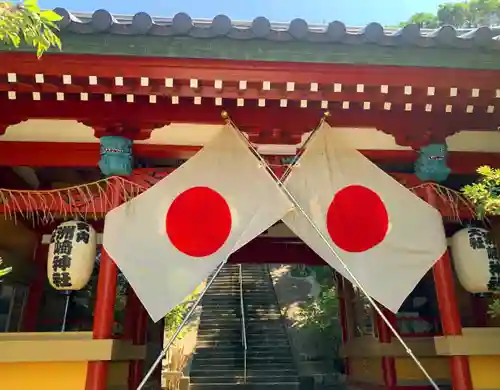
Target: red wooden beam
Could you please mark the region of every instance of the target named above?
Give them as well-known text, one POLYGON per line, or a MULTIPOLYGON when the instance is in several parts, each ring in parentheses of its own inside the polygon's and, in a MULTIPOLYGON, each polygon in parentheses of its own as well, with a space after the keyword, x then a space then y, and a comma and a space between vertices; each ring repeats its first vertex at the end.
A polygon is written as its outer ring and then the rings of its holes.
MULTIPOLYGON (((0 166, 63 167, 96 167, 100 157, 98 143, 21 142, 0 142, 0 166)), ((487 165, 500 168, 500 154, 496 153, 466 152, 450 152, 448 163, 454 174, 474 174, 478 166, 487 165)), ((134 144, 134 156, 140 158, 159 158, 188 159, 201 149, 197 146, 134 144)), ((397 165, 412 164, 418 157, 417 152, 408 150, 360 150, 365 156, 375 163, 380 164, 392 164, 397 165)))
MULTIPOLYGON (((100 157, 100 148, 99 143, 76 143, 44 142, 0 142, 0 166, 21 166, 44 167, 97 167, 100 157)), ((164 158, 187 159, 201 149, 197 146, 158 145, 140 144, 135 144, 133 148, 135 157, 150 158, 164 158)))
POLYGON ((230 263, 257 263, 298 264, 304 264, 314 266, 324 266, 328 264, 306 245, 302 243, 292 244, 287 244, 263 238, 256 238, 244 246, 232 255, 229 260, 230 263))
MULTIPOLYGON (((296 102, 290 102, 287 108, 280 107, 279 102, 273 101, 267 103, 265 108, 258 107, 255 101, 245 102, 245 107, 237 107, 234 101, 226 101, 224 107, 219 107, 209 101, 200 105, 194 105, 190 99, 180 99, 180 104, 172 104, 169 98, 159 98, 157 104, 152 104, 145 98, 137 97, 135 104, 117 99, 106 103, 100 95, 88 101, 72 100, 56 101, 54 96, 42 95, 42 101, 35 101, 27 96, 20 96, 15 100, 8 100, 5 96, 0 99, 3 114, 0 123, 4 129, 10 125, 32 118, 77 120, 98 129, 109 127, 119 124, 126 128, 139 129, 151 129, 173 122, 222 124, 221 114, 222 110, 227 110, 234 122, 243 130, 249 133, 252 141, 257 142, 260 135, 280 129, 281 138, 272 143, 297 143, 301 135, 317 126, 324 113, 319 104, 311 104, 306 108, 300 108, 296 102)), ((335 103, 329 108, 331 115, 327 121, 333 126, 346 127, 374 127, 395 136, 401 145, 415 145, 432 139, 440 140, 462 129, 475 130, 496 129, 500 120, 500 109, 492 114, 481 113, 477 110, 470 114, 464 112, 446 113, 444 107, 434 107, 432 112, 425 112, 423 107, 414 107, 413 111, 405 111, 403 106, 393 105, 391 110, 376 109, 364 110, 361 104, 352 103, 349 110, 343 110, 340 103, 335 103)))
POLYGON ((198 59, 152 58, 125 56, 49 54, 39 60, 30 53, 0 53, 0 74, 12 73, 30 75, 41 73, 48 76, 59 76, 67 74, 77 77, 86 77, 90 75, 99 77, 112 78, 119 76, 126 78, 148 77, 154 79, 163 79, 168 78, 188 80, 194 76, 201 80, 220 80, 236 82, 242 80, 260 83, 264 80, 274 83, 284 83, 291 81, 302 84, 319 83, 328 83, 401 86, 448 88, 452 87, 472 89, 490 90, 495 88, 490 80, 500 79, 500 70, 475 70, 423 67, 412 67, 368 65, 308 63, 219 60, 198 59))
POLYGON ((400 104, 411 103, 417 106, 424 106, 428 104, 439 106, 452 105, 454 111, 464 112, 468 104, 474 105, 476 110, 486 111, 487 106, 496 104, 496 90, 483 90, 478 97, 473 98, 470 93, 460 93, 455 96, 450 96, 449 89, 436 91, 430 97, 425 89, 414 90, 411 95, 405 95, 403 86, 394 87, 387 93, 381 93, 381 86, 365 86, 363 92, 358 92, 355 85, 345 86, 338 92, 334 92, 329 83, 322 91, 311 92, 310 85, 299 86, 293 91, 285 91, 282 87, 263 92, 261 84, 241 91, 237 85, 226 86, 222 89, 215 88, 212 83, 195 88, 191 88, 188 81, 173 88, 165 86, 165 80, 151 80, 147 86, 132 84, 120 86, 115 86, 113 82, 108 82, 98 85, 88 85, 88 83, 74 84, 63 84, 61 79, 37 84, 34 79, 27 82, 19 83, 0 82, 0 92, 14 91, 18 93, 30 94, 34 92, 49 93, 79 94, 83 92, 96 95, 113 94, 113 99, 128 94, 136 96, 175 96, 189 98, 199 97, 213 99, 217 98, 255 100, 263 97, 267 101, 284 99, 297 101, 304 100, 319 102, 321 101, 340 102, 344 101, 361 103, 370 102, 372 107, 382 107, 384 103, 400 104))
MULTIPOLYGON (((169 98, 158 99, 158 103, 152 104, 145 98, 138 97, 135 103, 128 103, 123 99, 116 99, 111 102, 105 102, 101 95, 89 101, 80 101, 78 96, 73 100, 57 101, 54 96, 42 95, 42 100, 36 102, 29 96, 21 96, 14 100, 9 100, 4 96, 0 97, 3 115, 2 122, 9 120, 24 120, 32 118, 45 119, 69 119, 85 121, 90 120, 96 123, 164 124, 173 122, 188 123, 208 123, 217 124, 222 123, 221 112, 226 109, 237 125, 267 129, 280 128, 288 130, 297 128, 296 122, 301 126, 314 125, 318 123, 325 111, 319 104, 305 108, 300 108, 298 103, 291 102, 287 108, 281 107, 276 101, 267 102, 265 108, 259 107, 255 101, 245 102, 245 106, 237 107, 234 101, 227 101, 223 107, 216 106, 213 101, 198 105, 192 104, 192 99, 180 99, 180 104, 172 104, 169 98)), ((469 114, 457 112, 452 115, 437 107, 431 112, 416 108, 411 111, 405 111, 403 106, 394 105, 390 110, 365 109, 359 104, 351 104, 349 109, 342 109, 340 102, 330 108, 331 115, 328 121, 332 126, 362 126, 373 127, 396 126, 404 132, 405 127, 417 125, 422 133, 430 127, 437 131, 440 124, 448 128, 457 125, 459 129, 477 130, 496 129, 500 113, 486 114, 477 112, 469 114)), ((300 132, 310 131, 312 127, 303 127, 300 132)))

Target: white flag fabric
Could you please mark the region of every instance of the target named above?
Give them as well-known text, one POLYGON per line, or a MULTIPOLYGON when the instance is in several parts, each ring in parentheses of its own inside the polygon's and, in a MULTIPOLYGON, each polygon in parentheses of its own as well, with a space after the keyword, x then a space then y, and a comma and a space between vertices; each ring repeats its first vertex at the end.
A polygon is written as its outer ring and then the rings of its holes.
POLYGON ((180 303, 222 262, 226 261, 228 256, 282 218, 293 206, 261 163, 250 151, 247 144, 232 126, 225 126, 213 140, 183 165, 139 196, 109 212, 106 217, 103 238, 103 246, 125 276, 154 321, 158 321, 173 308, 180 303))
MULTIPOLYGON (((415 195, 372 163, 355 149, 344 144, 336 137, 333 129, 326 122, 314 135, 284 183, 286 187, 326 238, 367 292, 391 311, 396 312, 419 281, 446 250, 446 239, 441 216, 437 210, 415 195)), ((324 241, 299 210, 294 210, 283 219, 286 225, 332 267, 348 279, 352 279, 324 241)))

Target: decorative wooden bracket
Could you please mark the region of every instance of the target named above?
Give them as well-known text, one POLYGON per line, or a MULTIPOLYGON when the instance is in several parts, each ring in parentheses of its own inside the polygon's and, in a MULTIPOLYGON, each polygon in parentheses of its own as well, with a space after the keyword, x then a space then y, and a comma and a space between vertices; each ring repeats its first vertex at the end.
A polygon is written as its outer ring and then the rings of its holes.
POLYGON ((123 123, 117 122, 111 123, 106 121, 100 122, 92 120, 86 121, 80 121, 80 123, 93 128, 95 137, 99 138, 105 136, 119 136, 133 140, 144 140, 149 139, 153 130, 159 128, 169 125, 171 123, 123 123))
POLYGON ((9 118, 8 120, 4 119, 0 119, 0 135, 6 134, 5 133, 8 127, 21 123, 27 120, 28 119, 21 119, 9 118))
POLYGON ((446 143, 446 138, 460 131, 461 130, 459 126, 451 125, 447 126, 442 124, 434 125, 423 123, 418 123, 414 125, 400 124, 399 126, 391 125, 383 125, 377 126, 377 129, 385 133, 393 136, 397 145, 410 147, 415 150, 418 150, 424 146, 435 143, 446 143))

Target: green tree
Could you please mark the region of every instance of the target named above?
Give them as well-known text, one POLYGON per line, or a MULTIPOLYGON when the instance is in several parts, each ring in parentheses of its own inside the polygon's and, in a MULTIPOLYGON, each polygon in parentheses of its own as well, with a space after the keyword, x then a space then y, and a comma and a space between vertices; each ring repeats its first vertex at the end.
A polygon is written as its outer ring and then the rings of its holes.
POLYGON ((500 0, 475 0, 469 2, 469 16, 472 26, 487 26, 494 25, 500 23, 500 0))
POLYGON ((483 26, 490 26, 500 23, 500 0, 470 0, 452 3, 448 2, 439 5, 435 15, 428 13, 418 13, 414 15, 407 21, 401 24, 403 25, 415 23, 424 28, 434 28, 445 25, 451 25, 457 28, 471 28, 483 26))
POLYGON ((315 335, 320 341, 322 346, 320 349, 328 350, 328 362, 332 364, 336 371, 340 372, 344 369, 343 365, 343 361, 340 356, 341 338, 341 327, 339 313, 339 301, 331 268, 327 266, 320 266, 316 267, 304 267, 300 269, 302 276, 313 275, 320 286, 320 293, 315 297, 311 297, 301 304, 301 309, 300 314, 293 326, 315 335))
POLYGON ((492 216, 500 215, 500 169, 492 168, 488 166, 482 166, 477 169, 479 176, 479 178, 474 184, 463 186, 462 191, 465 196, 475 207, 479 217, 492 216))
POLYGON ((38 0, 26 0, 21 3, 16 3, 8 1, 0 2, 0 40, 6 44, 18 47, 23 43, 36 48, 38 58, 47 50, 52 47, 61 48, 61 41, 56 33, 58 29, 55 23, 63 18, 52 10, 42 11, 38 5, 38 0))
MULTIPOLYGON (((466 186, 461 190, 465 196, 475 207, 480 218, 483 218, 487 216, 496 216, 500 215, 500 169, 492 168, 488 166, 483 166, 477 169, 480 178, 474 183, 466 186)), ((497 298, 495 298, 490 308, 490 314, 495 317, 500 316, 500 295, 500 291, 498 291, 497 298)))
POLYGON ((440 25, 450 25, 454 26, 458 28, 465 27, 469 27, 470 23, 469 19, 470 19, 468 4, 465 2, 460 3, 446 3, 439 5, 437 13, 437 18, 440 25))
POLYGON ((422 28, 437 28, 439 25, 439 21, 436 15, 435 15, 431 13, 427 13, 421 12, 422 13, 417 13, 412 16, 408 21, 401 24, 403 26, 407 24, 416 24, 420 26, 422 28))

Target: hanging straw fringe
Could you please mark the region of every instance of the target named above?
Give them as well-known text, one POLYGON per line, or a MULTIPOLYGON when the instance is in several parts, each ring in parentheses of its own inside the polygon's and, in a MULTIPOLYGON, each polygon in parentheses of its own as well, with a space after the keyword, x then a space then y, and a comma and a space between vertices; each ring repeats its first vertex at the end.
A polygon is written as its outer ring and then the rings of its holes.
POLYGON ((426 199, 426 195, 429 189, 434 192, 436 199, 436 205, 439 212, 449 220, 461 223, 462 221, 460 216, 462 211, 466 210, 472 219, 477 219, 478 216, 474 206, 459 192, 436 183, 427 182, 416 186, 410 187, 408 189, 421 198, 425 200, 426 199))
POLYGON ((32 222, 45 224, 53 221, 57 218, 77 218, 86 219, 90 217, 97 218, 100 214, 105 213, 113 208, 112 197, 118 195, 125 201, 129 200, 143 192, 149 187, 144 183, 139 184, 121 177, 116 176, 85 184, 58 189, 41 191, 35 190, 20 190, 0 189, 0 205, 3 209, 4 217, 16 221, 19 214, 23 218, 32 222))
MULTIPOLYGON (((112 209, 112 198, 117 192, 125 202, 133 198, 146 190, 167 175, 171 170, 156 171, 134 173, 131 179, 115 176, 97 181, 65 188, 41 191, 37 190, 22 190, 0 189, 0 206, 5 218, 16 220, 19 215, 24 219, 37 223, 47 224, 58 218, 96 218, 112 209)), ((425 200, 429 189, 435 194, 437 202, 436 206, 440 212, 446 219, 462 223, 460 215, 464 211, 474 219, 478 218, 474 205, 459 192, 436 183, 427 182, 413 186, 405 186, 416 195, 425 200)), ((271 164, 272 167, 285 167, 285 178, 293 166, 293 164, 271 164)), ((393 177, 404 185, 404 181, 395 176, 393 177)))

